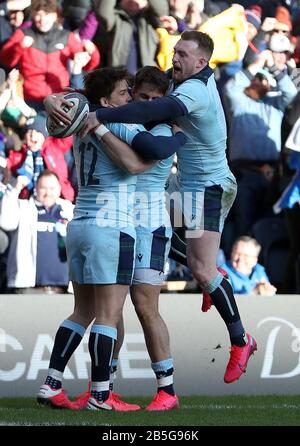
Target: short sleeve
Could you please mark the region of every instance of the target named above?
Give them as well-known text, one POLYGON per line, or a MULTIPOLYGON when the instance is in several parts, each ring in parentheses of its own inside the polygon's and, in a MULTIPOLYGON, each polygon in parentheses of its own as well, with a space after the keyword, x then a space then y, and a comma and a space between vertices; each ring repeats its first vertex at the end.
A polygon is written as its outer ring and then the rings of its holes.
POLYGON ((185 106, 189 113, 196 111, 199 112, 204 112, 207 110, 209 103, 209 95, 208 90, 205 84, 201 81, 197 79, 192 79, 184 82, 175 89, 170 95, 172 97, 181 101, 185 106))

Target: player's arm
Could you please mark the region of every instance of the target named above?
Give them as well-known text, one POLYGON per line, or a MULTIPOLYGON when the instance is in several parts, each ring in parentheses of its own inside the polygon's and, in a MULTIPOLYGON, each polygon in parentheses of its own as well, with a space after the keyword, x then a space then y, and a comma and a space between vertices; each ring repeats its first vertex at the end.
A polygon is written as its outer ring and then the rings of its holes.
POLYGON ((126 105, 116 108, 100 108, 96 110, 96 117, 99 122, 108 122, 145 123, 153 121, 163 121, 173 119, 188 114, 188 111, 183 102, 173 96, 167 96, 159 98, 154 101, 142 102, 131 102, 126 105))
POLYGON ((101 123, 112 122, 135 123, 145 123, 153 121, 163 121, 172 120, 178 117, 183 116, 188 114, 188 110, 184 103, 178 98, 172 95, 158 98, 154 101, 138 102, 131 102, 123 106, 115 108, 100 108, 90 114, 87 123, 79 135, 83 138, 91 131, 92 131, 101 123))
POLYGON ((123 170, 132 174, 139 174, 152 167, 156 162, 151 160, 145 160, 142 158, 135 152, 132 149, 127 143, 121 140, 117 137, 111 132, 107 129, 106 133, 102 133, 105 128, 104 126, 100 126, 95 132, 97 138, 101 140, 103 149, 114 164, 121 168, 123 170))
POLYGON ((183 133, 181 128, 174 124, 173 127, 174 136, 162 136, 158 135, 154 136, 150 132, 144 131, 137 134, 133 139, 131 145, 134 150, 142 157, 146 159, 159 160, 165 159, 171 156, 185 144, 187 140, 186 135, 183 133))
MULTIPOLYGON (((137 173, 139 173, 151 167, 155 164, 155 160, 159 160, 167 158, 175 153, 180 147, 186 143, 186 137, 179 126, 173 124, 173 131, 174 135, 170 136, 154 135, 147 131, 139 131, 129 142, 131 146, 118 143, 118 138, 115 140, 111 137, 110 141, 114 144, 108 149, 111 153, 115 148, 117 152, 112 156, 117 157, 117 162, 111 158, 118 166, 122 168, 119 164, 121 161, 125 170, 132 169, 137 173), (132 156, 132 148, 134 151, 136 156, 132 156), (124 148, 125 152, 123 154, 122 152, 124 148)), ((94 132, 97 134, 101 133, 101 127, 105 133, 108 129, 103 125, 94 132)), ((108 139, 103 141, 109 143, 108 139)))

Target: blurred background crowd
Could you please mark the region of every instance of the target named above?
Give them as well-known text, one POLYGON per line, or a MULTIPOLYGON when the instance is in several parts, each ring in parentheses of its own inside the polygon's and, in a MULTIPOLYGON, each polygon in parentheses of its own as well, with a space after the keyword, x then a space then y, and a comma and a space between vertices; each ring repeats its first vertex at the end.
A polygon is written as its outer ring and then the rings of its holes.
MULTIPOLYGON (((172 67, 172 49, 185 29, 205 31, 213 38, 215 47, 210 65, 214 70, 228 125, 228 141, 227 154, 230 166, 238 181, 237 198, 225 225, 218 264, 225 267, 233 282, 236 293, 252 294, 300 293, 300 81, 300 1, 260 0, 236 2, 205 0, 10 0, 0 4, 0 292, 24 293, 29 292, 65 293, 68 289, 68 275, 64 242, 67 222, 71 219, 77 191, 77 181, 72 150, 72 137, 58 139, 48 135, 45 126, 44 96, 61 91, 66 87, 82 88, 85 72, 104 66, 125 67, 132 76, 143 66, 154 65, 165 71, 172 67)), ((189 269, 169 261, 169 279, 193 281, 189 269)))

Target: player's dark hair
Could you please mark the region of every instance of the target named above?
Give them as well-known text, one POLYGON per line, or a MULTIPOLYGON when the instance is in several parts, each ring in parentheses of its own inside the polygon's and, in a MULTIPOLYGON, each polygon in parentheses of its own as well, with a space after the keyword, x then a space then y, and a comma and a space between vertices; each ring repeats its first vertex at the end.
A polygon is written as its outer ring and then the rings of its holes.
POLYGON ((120 68, 105 68, 97 69, 90 72, 85 76, 84 83, 84 87, 83 93, 91 103, 99 104, 100 98, 104 97, 109 98, 114 90, 117 83, 125 79, 126 81, 128 78, 128 73, 126 69, 120 68))
POLYGON ((208 60, 210 59, 214 49, 214 43, 211 37, 207 34, 199 31, 195 31, 191 30, 192 31, 184 31, 181 35, 181 39, 187 41, 192 41, 196 43, 199 49, 200 49, 206 53, 208 60))
POLYGON ((138 89, 144 84, 148 84, 155 89, 159 91, 162 95, 166 94, 169 84, 169 79, 167 75, 156 66, 145 66, 137 71, 134 82, 134 89, 138 89))

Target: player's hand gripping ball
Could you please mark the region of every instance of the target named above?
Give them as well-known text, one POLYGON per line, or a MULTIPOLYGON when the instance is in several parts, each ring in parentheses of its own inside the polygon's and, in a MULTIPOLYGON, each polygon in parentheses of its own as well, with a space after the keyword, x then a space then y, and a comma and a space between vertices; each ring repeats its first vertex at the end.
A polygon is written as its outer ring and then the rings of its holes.
POLYGON ((88 118, 89 112, 89 107, 88 102, 85 96, 79 93, 74 92, 65 94, 63 99, 65 99, 74 105, 70 108, 65 105, 62 105, 62 109, 65 113, 69 115, 71 119, 71 123, 68 125, 56 124, 53 120, 49 114, 46 124, 49 135, 58 138, 64 138, 79 132, 85 124, 88 118))

